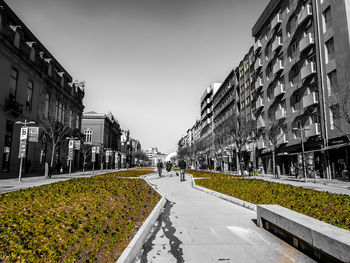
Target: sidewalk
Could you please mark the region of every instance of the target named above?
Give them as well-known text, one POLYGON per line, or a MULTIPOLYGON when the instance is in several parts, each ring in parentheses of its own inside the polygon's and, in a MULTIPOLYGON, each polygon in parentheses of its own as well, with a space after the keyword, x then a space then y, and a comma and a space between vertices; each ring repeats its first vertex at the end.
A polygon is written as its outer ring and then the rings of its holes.
POLYGON ((166 197, 168 201, 151 234, 136 262, 140 263, 147 262, 184 262, 199 263, 212 262, 246 262, 314 262, 314 261, 267 231, 256 226, 256 213, 252 211, 192 188, 190 176, 186 175, 186 182, 180 182, 179 176, 165 177, 160 178, 155 174, 146 177, 147 181, 156 187, 160 193, 166 197))
POLYGON ((92 173, 92 171, 85 171, 84 175, 81 171, 72 173, 71 175, 67 174, 55 174, 49 179, 44 178, 44 176, 37 176, 23 177, 21 182, 18 181, 18 178, 4 179, 0 179, 0 194, 6 193, 32 187, 63 181, 68 180, 75 178, 85 178, 93 176, 98 174, 102 174, 110 172, 120 171, 126 169, 121 169, 117 170, 114 169, 104 170, 101 173, 101 170, 95 170, 95 173, 92 173))

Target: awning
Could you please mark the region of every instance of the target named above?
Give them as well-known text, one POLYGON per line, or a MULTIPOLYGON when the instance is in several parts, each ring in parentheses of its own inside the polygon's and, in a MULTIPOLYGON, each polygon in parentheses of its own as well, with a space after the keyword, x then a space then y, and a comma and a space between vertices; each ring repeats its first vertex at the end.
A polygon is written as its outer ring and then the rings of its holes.
POLYGON ((339 144, 326 147, 320 150, 324 151, 327 150, 336 149, 349 146, 349 143, 341 143, 343 144, 339 144))

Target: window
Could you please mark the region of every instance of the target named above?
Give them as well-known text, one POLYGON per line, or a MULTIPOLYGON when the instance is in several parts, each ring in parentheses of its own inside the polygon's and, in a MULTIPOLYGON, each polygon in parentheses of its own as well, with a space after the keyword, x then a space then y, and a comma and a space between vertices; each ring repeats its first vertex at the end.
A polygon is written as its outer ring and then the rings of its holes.
POLYGON ((323 13, 323 32, 326 32, 332 25, 332 20, 331 9, 330 7, 326 9, 323 13))
POLYGON ((301 98, 299 92, 297 92, 293 94, 291 98, 291 103, 293 112, 299 111, 300 110, 301 102, 300 104, 301 98))
POLYGON ((326 49, 326 62, 327 64, 330 60, 334 59, 335 54, 334 49, 334 39, 332 38, 325 43, 326 49))
POLYGON ((26 108, 27 110, 31 110, 32 108, 32 104, 33 88, 33 83, 32 81, 28 81, 27 86, 27 91, 26 104, 26 108))
POLYGON ((291 53, 290 55, 291 59, 295 58, 297 56, 298 50, 298 44, 296 40, 294 40, 291 44, 291 53))
POLYGON ((44 115, 45 113, 45 118, 49 118, 50 101, 50 94, 48 93, 46 93, 45 98, 45 108, 44 115))
POLYGON ((340 127, 340 117, 339 106, 335 106, 330 108, 330 129, 333 130, 340 127))
POLYGON ((336 69, 328 74, 327 75, 327 82, 328 94, 329 96, 336 92, 338 83, 337 78, 337 74, 336 69))
POLYGON ((61 121, 64 125, 65 122, 65 119, 66 105, 62 105, 62 115, 61 118, 62 116, 61 121))
POLYGON ((58 121, 59 120, 58 116, 59 118, 59 101, 56 101, 55 106, 55 121, 58 121))
POLYGON ((92 135, 93 131, 89 129, 85 130, 84 131, 85 142, 90 143, 92 142, 92 135))
POLYGON ((81 121, 81 116, 77 115, 75 128, 78 129, 79 129, 80 119, 81 121))
POLYGON ((10 95, 10 100, 16 100, 17 83, 18 81, 18 70, 17 70, 13 68, 11 69, 10 82, 10 90, 9 97, 10 95))

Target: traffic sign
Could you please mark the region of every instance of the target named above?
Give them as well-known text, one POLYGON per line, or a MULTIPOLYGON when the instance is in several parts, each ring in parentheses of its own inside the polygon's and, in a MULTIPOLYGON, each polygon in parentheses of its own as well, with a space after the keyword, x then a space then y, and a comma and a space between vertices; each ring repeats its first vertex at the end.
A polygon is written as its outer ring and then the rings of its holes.
POLYGON ((20 140, 27 140, 28 134, 28 127, 22 127, 20 133, 20 140))
POLYGON ((26 156, 26 144, 27 144, 26 140, 21 140, 19 146, 19 153, 18 158, 25 158, 26 156))
POLYGON ((29 142, 38 142, 39 136, 39 127, 29 127, 28 134, 28 138, 29 142))

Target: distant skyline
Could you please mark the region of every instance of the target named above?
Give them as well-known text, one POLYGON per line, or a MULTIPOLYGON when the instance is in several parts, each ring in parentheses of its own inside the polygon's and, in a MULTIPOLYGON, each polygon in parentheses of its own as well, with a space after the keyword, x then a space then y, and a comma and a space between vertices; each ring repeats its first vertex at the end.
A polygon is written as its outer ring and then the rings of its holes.
POLYGON ((176 1, 164 0, 102 0, 98 1, 86 0, 6 0, 8 4, 67 71, 76 79, 86 81, 85 112, 92 111, 107 114, 110 110, 121 124, 122 129, 129 129, 133 138, 140 140, 143 150, 155 146, 162 152, 167 153, 176 151, 178 141, 195 122, 200 113, 200 98, 205 89, 213 82, 222 82, 231 70, 237 66, 254 42, 251 35, 251 29, 270 0, 180 0, 176 1))

